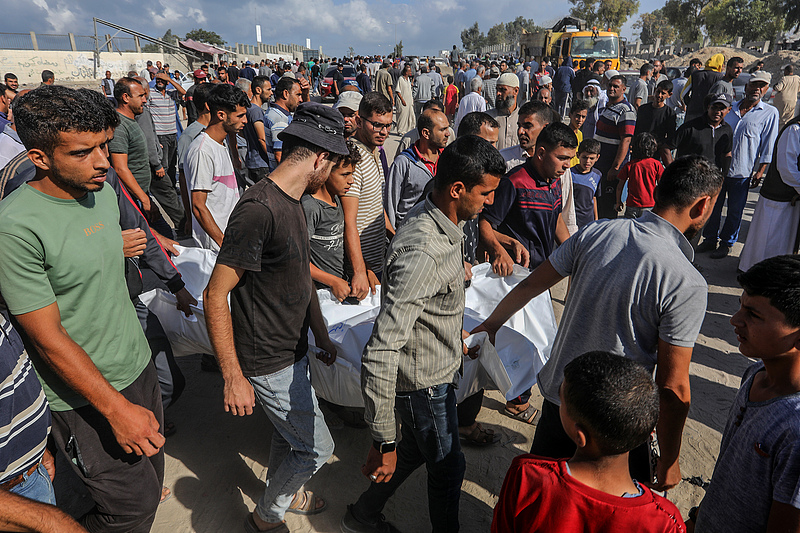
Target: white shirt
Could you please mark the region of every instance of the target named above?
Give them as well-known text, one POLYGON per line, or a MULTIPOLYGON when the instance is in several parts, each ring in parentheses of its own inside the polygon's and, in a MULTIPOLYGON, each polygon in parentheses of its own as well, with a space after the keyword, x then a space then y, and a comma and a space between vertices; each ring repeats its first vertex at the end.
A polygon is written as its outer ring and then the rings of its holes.
POLYGON ((461 99, 458 112, 455 121, 454 128, 456 133, 461 120, 466 114, 477 111, 486 111, 486 101, 480 93, 475 92, 471 92, 461 99))

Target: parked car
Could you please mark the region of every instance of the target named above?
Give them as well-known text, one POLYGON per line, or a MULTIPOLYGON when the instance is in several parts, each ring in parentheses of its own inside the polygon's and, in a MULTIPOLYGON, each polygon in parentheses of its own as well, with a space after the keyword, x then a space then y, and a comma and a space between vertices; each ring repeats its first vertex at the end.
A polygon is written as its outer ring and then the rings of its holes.
POLYGON ((681 77, 682 73, 683 73, 684 69, 676 67, 666 67, 664 71, 669 80, 673 80, 673 79, 681 77))
MULTIPOLYGON (((337 67, 333 66, 326 71, 320 85, 320 93, 323 101, 328 100, 332 100, 335 98, 332 94, 333 74, 337 67)), ((356 72, 354 68, 350 66, 345 66, 343 69, 342 74, 345 80, 345 84, 357 85, 356 80, 356 72)))

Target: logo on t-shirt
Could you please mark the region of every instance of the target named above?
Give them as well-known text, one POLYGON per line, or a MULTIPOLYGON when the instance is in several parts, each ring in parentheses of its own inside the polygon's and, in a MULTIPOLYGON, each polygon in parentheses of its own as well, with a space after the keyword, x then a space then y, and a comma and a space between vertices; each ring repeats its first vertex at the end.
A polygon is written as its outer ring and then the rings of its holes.
POLYGON ((83 229, 84 233, 85 231, 86 236, 89 236, 95 233, 100 230, 104 229, 104 225, 102 222, 98 222, 98 223, 91 226, 83 229))

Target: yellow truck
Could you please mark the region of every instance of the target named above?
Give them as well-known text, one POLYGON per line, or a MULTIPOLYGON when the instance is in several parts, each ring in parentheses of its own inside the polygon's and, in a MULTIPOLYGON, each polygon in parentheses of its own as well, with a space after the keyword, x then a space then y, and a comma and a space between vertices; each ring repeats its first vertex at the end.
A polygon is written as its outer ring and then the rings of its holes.
POLYGON ((620 58, 620 39, 618 33, 607 31, 600 31, 596 28, 588 28, 585 21, 572 17, 565 17, 550 29, 531 33, 524 30, 520 38, 520 56, 526 60, 530 57, 537 61, 541 61, 542 57, 548 57, 556 67, 562 65, 568 56, 574 60, 611 60, 613 69, 619 70, 620 58))

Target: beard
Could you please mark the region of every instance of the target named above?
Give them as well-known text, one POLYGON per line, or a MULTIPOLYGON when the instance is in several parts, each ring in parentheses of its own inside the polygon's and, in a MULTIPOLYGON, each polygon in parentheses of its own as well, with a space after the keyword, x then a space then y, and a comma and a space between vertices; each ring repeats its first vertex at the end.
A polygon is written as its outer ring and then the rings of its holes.
POLYGON ((510 95, 505 98, 496 98, 495 107, 499 110, 506 111, 510 110, 510 109, 516 100, 516 96, 510 95))
POLYGON ((591 96, 593 97, 586 97, 585 96, 584 101, 586 101, 590 108, 592 108, 596 107, 599 100, 600 99, 596 96, 591 96))
POLYGON ((328 178, 334 162, 330 162, 321 169, 311 173, 308 180, 305 191, 306 194, 312 194, 316 192, 324 185, 328 178))
POLYGON ((705 224, 700 224, 695 226, 691 226, 683 232, 684 237, 689 241, 692 241, 700 232, 705 224))
POLYGON ((51 169, 51 180, 57 184, 83 192, 95 192, 101 190, 106 182, 96 183, 93 182, 89 183, 75 179, 75 178, 66 176, 59 171, 57 167, 54 164, 51 169))

